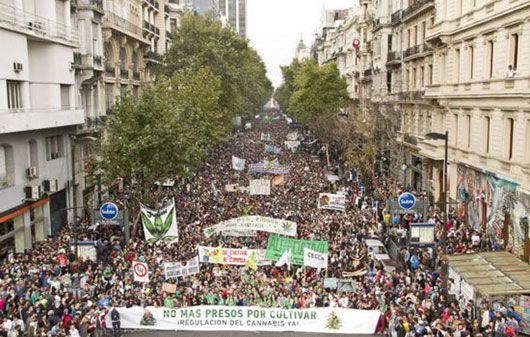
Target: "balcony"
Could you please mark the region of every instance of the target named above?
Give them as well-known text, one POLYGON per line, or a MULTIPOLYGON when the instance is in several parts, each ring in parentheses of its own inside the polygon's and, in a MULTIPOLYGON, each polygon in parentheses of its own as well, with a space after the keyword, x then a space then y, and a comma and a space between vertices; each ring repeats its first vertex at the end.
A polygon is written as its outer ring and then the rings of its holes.
POLYGON ((82 64, 82 56, 80 52, 74 52, 73 54, 73 58, 72 67, 75 68, 81 68, 82 64))
POLYGON ((418 90, 416 91, 412 91, 400 92, 398 96, 399 100, 406 101, 410 101, 419 100, 423 99, 425 93, 426 92, 422 90, 418 90))
POLYGON ((106 62, 104 67, 105 73, 106 76, 111 77, 115 77, 116 75, 116 67, 111 64, 106 62))
POLYGON ((436 99, 441 97, 460 98, 478 97, 485 98, 521 97, 523 99, 530 99, 530 76, 525 76, 517 77, 513 78, 495 78, 487 80, 475 80, 466 82, 429 85, 427 88, 425 97, 431 99, 436 99))
POLYGON ((120 66, 120 78, 125 79, 129 79, 129 70, 124 67, 125 66, 120 66))
POLYGON ((76 9, 79 10, 92 10, 104 15, 103 0, 71 0, 71 7, 76 9))
POLYGON ((64 108, 38 109, 19 109, 15 110, 5 109, 0 110, 0 120, 3 120, 0 124, 0 134, 5 133, 24 132, 34 130, 71 126, 81 124, 84 122, 84 109, 75 107, 68 107, 64 108))
POLYGON ((71 46, 78 46, 78 38, 77 31, 72 27, 24 11, 22 9, 0 3, 0 27, 9 30, 19 33, 26 34, 30 37, 40 40, 46 40, 64 44, 71 46))
POLYGON ((145 61, 148 62, 158 63, 161 61, 161 57, 160 54, 157 53, 152 51, 147 51, 144 56, 145 61))
POLYGON ((403 54, 403 58, 407 58, 419 53, 420 51, 420 45, 418 45, 411 47, 407 48, 403 54))
POLYGON ((402 19, 404 20, 408 19, 421 12, 422 9, 426 9, 432 7, 434 8, 434 0, 417 0, 416 2, 405 9, 403 10, 402 15, 402 19))
POLYGON ((92 57, 93 61, 93 67, 97 70, 103 70, 103 60, 102 56, 98 55, 95 55, 92 57))
POLYGON ((139 25, 129 21, 111 12, 106 11, 103 20, 103 28, 111 28, 116 29, 122 32, 130 35, 135 38, 147 43, 148 42, 142 39, 142 27, 139 25))
POLYGON ((391 17, 391 25, 395 25, 401 22, 402 12, 403 11, 399 10, 395 12, 394 12, 391 17))
POLYGON ((158 1, 154 0, 144 0, 145 2, 143 3, 148 3, 150 4, 157 9, 159 9, 160 6, 158 1))
POLYGON ((392 51, 387 54, 387 64, 401 64, 402 54, 402 52, 400 51, 392 51))
POLYGON ((132 78, 137 81, 140 81, 140 72, 136 70, 135 71, 134 69, 132 78))

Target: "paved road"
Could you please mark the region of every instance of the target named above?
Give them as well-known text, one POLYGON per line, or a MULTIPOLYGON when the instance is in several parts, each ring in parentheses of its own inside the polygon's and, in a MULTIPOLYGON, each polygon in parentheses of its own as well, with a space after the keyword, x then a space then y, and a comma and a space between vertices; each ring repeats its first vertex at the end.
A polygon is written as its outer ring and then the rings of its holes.
POLYGON ((216 332, 188 332, 184 331, 180 332, 165 332, 152 331, 148 332, 137 332, 124 334, 123 337, 375 337, 373 336, 384 337, 383 335, 372 335, 350 334, 340 334, 310 333, 302 333, 286 332, 282 333, 278 332, 234 332, 230 331, 216 332))

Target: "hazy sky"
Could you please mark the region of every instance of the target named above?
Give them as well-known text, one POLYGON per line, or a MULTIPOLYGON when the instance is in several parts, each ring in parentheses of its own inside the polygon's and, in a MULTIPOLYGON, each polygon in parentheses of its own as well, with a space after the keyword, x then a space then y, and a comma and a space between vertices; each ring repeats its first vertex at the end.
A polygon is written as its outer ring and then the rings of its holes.
POLYGON ((247 22, 248 30, 247 34, 251 44, 259 53, 266 63, 269 77, 276 87, 282 83, 280 65, 289 64, 294 56, 295 50, 302 34, 305 44, 309 45, 314 39, 314 35, 319 26, 323 8, 330 9, 354 7, 358 4, 358 0, 247 0, 247 22))

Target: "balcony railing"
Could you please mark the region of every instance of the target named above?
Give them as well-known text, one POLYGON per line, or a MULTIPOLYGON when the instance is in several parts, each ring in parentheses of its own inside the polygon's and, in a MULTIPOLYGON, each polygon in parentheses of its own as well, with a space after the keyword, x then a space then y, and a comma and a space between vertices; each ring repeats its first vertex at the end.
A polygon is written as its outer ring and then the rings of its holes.
POLYGON ((363 75, 364 73, 364 77, 366 77, 371 76, 373 72, 371 67, 370 69, 369 67, 369 69, 364 70, 363 75))
POLYGON ((419 53, 420 51, 420 45, 417 45, 406 49, 403 55, 404 58, 406 58, 414 55, 419 53))
POLYGON ((64 24, 50 20, 22 10, 22 9, 0 3, 0 27, 10 30, 30 35, 43 39, 48 39, 74 45, 78 45, 78 38, 77 31, 73 28, 64 24))
POLYGON ((99 67, 103 66, 102 65, 102 56, 96 55, 94 55, 93 58, 93 62, 94 66, 99 67))
POLYGON ((80 67, 82 64, 82 56, 80 52, 74 52, 73 55, 73 61, 72 66, 75 67, 80 67))
POLYGON ((115 77, 116 75, 116 71, 114 66, 109 63, 105 63, 105 72, 107 76, 115 77))
POLYGON ((387 62, 400 61, 402 57, 402 53, 399 51, 392 51, 387 54, 387 62))
POLYGON ((394 12, 391 17, 391 24, 394 25, 398 24, 401 20, 402 15, 402 11, 401 10, 397 10, 399 11, 394 12))
POLYGON ((159 9, 160 5, 159 7, 159 2, 155 0, 146 0, 146 2, 150 4, 156 8, 159 9))
POLYGON ((425 91, 421 90, 417 91, 412 91, 400 92, 399 95, 399 99, 402 100, 420 100, 423 98, 425 91))
POLYGON ((405 9, 404 9, 402 14, 402 18, 404 18, 413 14, 423 7, 426 4, 430 3, 434 5, 434 0, 417 0, 416 2, 405 9))
POLYGON ((103 23, 105 24, 106 23, 114 25, 131 33, 135 35, 141 35, 142 31, 142 27, 121 17, 111 12, 107 11, 106 10, 105 15, 103 18, 103 23))
POLYGON ((156 27, 156 26, 152 24, 147 21, 144 20, 143 23, 143 27, 144 31, 146 30, 155 34, 158 35, 160 34, 160 29, 156 27))
POLYGON ((148 61, 152 61, 159 62, 161 59, 160 54, 157 53, 152 51, 147 51, 144 56, 144 58, 148 61))
POLYGON ((98 11, 98 12, 103 13, 104 11, 103 4, 103 0, 71 0, 71 7, 74 8, 81 10, 82 9, 86 9, 98 11))
POLYGON ((129 77, 129 73, 128 68, 127 70, 124 66, 120 66, 120 78, 124 79, 128 79, 129 77))
POLYGON ((432 46, 426 43, 425 42, 422 46, 422 52, 430 52, 434 49, 431 47, 432 46))
POLYGON ((134 70, 133 73, 133 79, 139 81, 140 79, 140 72, 136 70, 134 70))

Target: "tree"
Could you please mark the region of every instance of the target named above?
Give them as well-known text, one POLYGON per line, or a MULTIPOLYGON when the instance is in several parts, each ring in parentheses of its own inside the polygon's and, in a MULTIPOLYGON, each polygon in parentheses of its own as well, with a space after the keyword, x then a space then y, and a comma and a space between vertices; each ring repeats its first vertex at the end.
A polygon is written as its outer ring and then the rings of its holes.
POLYGON ((182 17, 181 25, 173 35, 174 39, 171 47, 164 57, 164 64, 163 71, 166 76, 170 76, 174 73, 184 69, 193 69, 198 66, 207 68, 213 76, 220 79, 222 89, 219 102, 222 111, 232 116, 250 116, 264 105, 272 94, 272 85, 266 76, 266 69, 257 52, 249 47, 248 42, 237 35, 231 28, 222 26, 221 22, 210 16, 196 16, 187 14, 182 17))
POLYGON ((283 83, 277 89, 274 94, 274 98, 278 103, 281 109, 288 112, 288 107, 290 98, 292 94, 295 89, 295 84, 294 82, 295 76, 300 69, 302 64, 295 58, 290 65, 285 66, 281 66, 282 75, 283 79, 283 83))

